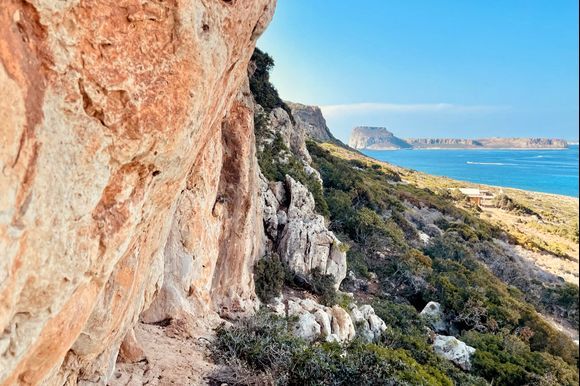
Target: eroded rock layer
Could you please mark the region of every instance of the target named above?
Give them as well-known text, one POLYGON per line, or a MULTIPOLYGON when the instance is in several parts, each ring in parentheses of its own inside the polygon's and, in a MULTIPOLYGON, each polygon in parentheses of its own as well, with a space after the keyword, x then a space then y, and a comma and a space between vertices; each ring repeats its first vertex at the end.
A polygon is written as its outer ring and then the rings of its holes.
POLYGON ((252 308, 253 290, 248 270, 256 249, 253 225, 258 216, 251 114, 244 103, 247 66, 256 40, 272 16, 275 0, 189 1, 86 0, 46 1, 5 0, 0 9, 0 315, 0 385, 105 383, 111 374, 123 338, 133 339, 131 328, 159 293, 168 301, 157 300, 145 316, 152 319, 176 317, 178 312, 241 311, 252 308), (184 253, 194 259, 185 263, 184 253), (188 306, 175 306, 186 299, 188 306))

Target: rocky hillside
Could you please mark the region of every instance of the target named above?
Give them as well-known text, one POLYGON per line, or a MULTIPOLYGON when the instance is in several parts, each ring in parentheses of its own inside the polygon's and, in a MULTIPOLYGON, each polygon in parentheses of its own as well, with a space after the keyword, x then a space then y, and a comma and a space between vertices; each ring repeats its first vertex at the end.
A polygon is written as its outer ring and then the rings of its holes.
POLYGON ((545 316, 578 323, 578 287, 537 270, 525 271, 521 259, 505 251, 519 242, 476 215, 476 209, 461 205, 451 196, 406 182, 399 172, 370 161, 338 156, 324 146, 333 146, 358 157, 333 139, 318 109, 284 102, 268 79, 273 59, 253 46, 272 16, 275 1, 128 2, 31 2, 9 1, 0 9, 0 116, 3 121, 0 165, 0 385, 107 385, 230 384, 333 385, 355 383, 365 385, 572 385, 578 383, 578 346, 549 323, 545 316))
POLYGON ((362 126, 353 128, 349 141, 349 146, 355 149, 385 150, 408 149, 412 148, 412 146, 404 140, 397 137, 394 134, 383 127, 374 127, 362 126))
MULTIPOLYGON (((260 66, 250 77, 256 106, 255 129, 259 165, 264 176, 262 186, 267 244, 264 257, 256 263, 254 279, 258 296, 265 305, 255 317, 241 320, 233 326, 218 329, 211 355, 219 366, 210 377, 217 383, 225 383, 268 384, 309 385, 350 383, 407 385, 574 384, 577 380, 578 347, 538 312, 574 325, 578 319, 577 285, 563 283, 559 278, 525 262, 514 250, 518 242, 499 228, 479 217, 476 210, 443 190, 436 192, 402 180, 402 172, 348 150, 345 146, 309 141, 300 124, 291 122, 291 108, 280 99, 260 66)), ((270 57, 257 49, 253 62, 274 65, 270 57)))

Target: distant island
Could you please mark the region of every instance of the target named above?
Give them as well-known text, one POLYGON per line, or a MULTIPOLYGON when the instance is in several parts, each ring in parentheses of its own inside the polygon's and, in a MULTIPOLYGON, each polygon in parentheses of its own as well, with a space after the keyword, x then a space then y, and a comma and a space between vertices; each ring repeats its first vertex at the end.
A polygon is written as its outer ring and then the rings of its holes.
POLYGON ((549 138, 489 138, 473 139, 451 138, 411 138, 401 139, 385 128, 381 127, 360 126, 353 128, 349 142, 349 146, 355 149, 384 150, 415 149, 566 149, 569 145, 565 140, 549 138))

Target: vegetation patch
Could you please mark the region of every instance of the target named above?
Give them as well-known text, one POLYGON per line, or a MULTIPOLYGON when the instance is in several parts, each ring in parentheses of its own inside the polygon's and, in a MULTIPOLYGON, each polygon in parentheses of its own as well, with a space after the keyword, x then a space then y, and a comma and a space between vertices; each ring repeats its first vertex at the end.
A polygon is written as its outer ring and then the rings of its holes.
MULTIPOLYGON (((250 384, 243 381, 249 379, 256 384, 272 382, 277 385, 343 385, 347 384, 368 385, 439 385, 454 386, 453 380, 437 367, 429 365, 420 365, 405 349, 396 349, 374 344, 366 344, 356 340, 343 346, 335 343, 321 343, 312 344, 288 334, 293 321, 262 312, 253 317, 242 320, 236 326, 230 327, 222 326, 217 329, 216 339, 212 347, 213 359, 223 366, 211 375, 213 383, 226 382, 232 385, 250 384)), ((462 384, 485 385, 480 379, 479 382, 462 384)), ((465 378, 478 379, 466 375, 465 378)))
MULTIPOLYGON (((307 146, 313 160, 311 166, 320 172, 324 187, 309 182, 300 161, 285 147, 281 138, 268 138, 267 119, 255 119, 261 169, 270 180, 281 180, 288 174, 308 187, 314 194, 318 211, 328 217, 331 230, 348 245, 347 258, 349 266, 361 278, 377 277, 380 288, 374 283, 372 294, 359 290, 366 303, 371 303, 388 327, 376 344, 366 344, 356 340, 343 346, 320 342, 310 344, 290 336, 288 330, 293 321, 264 315, 228 329, 219 329, 216 344, 217 358, 226 367, 242 366, 274 383, 288 385, 340 385, 354 382, 366 385, 570 385, 578 383, 578 348, 569 338, 546 322, 536 309, 556 313, 571 310, 565 317, 571 320, 578 317, 578 286, 557 283, 530 294, 500 280, 485 264, 495 257, 502 263, 509 264, 510 260, 493 247, 496 239, 514 241, 517 232, 503 223, 485 221, 485 212, 455 196, 448 188, 462 187, 457 182, 379 163, 345 147, 308 142, 307 146), (471 373, 465 372, 434 354, 424 320, 417 314, 429 300, 441 303, 449 334, 476 348, 471 373), (433 231, 426 246, 416 231, 422 227, 409 221, 409 207, 436 213, 440 217, 429 224, 433 231)), ((534 214, 554 227, 551 232, 557 233, 557 224, 567 224, 561 234, 568 239, 578 239, 578 228, 568 227, 569 219, 547 201, 542 201, 541 210, 528 202, 529 198, 510 190, 508 199, 501 199, 497 204, 511 216, 519 213, 534 214)), ((349 303, 335 294, 333 282, 317 271, 309 278, 287 277, 287 283, 296 283, 317 294, 326 304, 349 303)), ((530 235, 529 243, 543 247, 537 237, 530 235)), ((524 289, 525 281, 513 282, 524 289)))
POLYGON ((273 254, 273 255, 265 257, 257 261, 254 267, 254 278, 256 294, 261 301, 267 304, 280 295, 283 288, 286 274, 284 266, 277 254, 273 254))
MULTIPOLYGON (((479 356, 472 372, 475 378, 495 384, 525 385, 532 384, 571 384, 570 380, 578 380, 577 371, 578 349, 572 341, 545 322, 522 292, 503 283, 478 259, 478 253, 495 238, 506 239, 501 229, 482 220, 472 208, 459 209, 447 190, 435 191, 393 181, 378 173, 378 167, 366 167, 362 161, 337 158, 314 142, 307 145, 313 158, 313 166, 319 170, 324 182, 324 195, 329 207, 332 230, 348 241, 351 247, 347 256, 350 265, 363 277, 371 272, 376 272, 385 296, 373 298, 377 314, 385 320, 389 328, 384 334, 380 344, 391 349, 404 350, 420 365, 448 369, 446 375, 458 384, 476 384, 477 380, 463 381, 434 354, 417 313, 428 301, 437 301, 441 304, 453 334, 461 339, 465 336, 473 337, 467 342, 476 348, 479 356), (414 229, 402 218, 409 204, 418 207, 434 208, 443 215, 435 223, 444 233, 432 239, 422 251, 411 246, 414 229), (493 351, 492 346, 482 343, 497 340, 499 336, 510 342, 521 342, 526 348, 508 358, 499 354, 504 348, 498 345, 493 351), (532 365, 523 365, 527 360, 532 365)), ((578 298, 573 299, 576 287, 565 288, 559 285, 558 290, 544 292, 547 298, 551 297, 573 309, 577 309, 578 298)))
POLYGON ((493 202, 496 207, 501 209, 523 215, 530 215, 528 216, 534 215, 541 219, 541 216, 537 213, 531 209, 517 202, 509 196, 505 194, 500 194, 495 197, 494 198, 493 202))

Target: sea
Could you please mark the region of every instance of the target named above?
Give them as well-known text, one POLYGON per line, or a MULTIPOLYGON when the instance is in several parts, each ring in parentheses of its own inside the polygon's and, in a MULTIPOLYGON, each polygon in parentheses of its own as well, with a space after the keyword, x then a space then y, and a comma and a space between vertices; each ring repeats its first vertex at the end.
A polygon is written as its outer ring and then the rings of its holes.
POLYGON ((450 177, 454 179, 489 185, 517 188, 525 190, 579 197, 579 145, 570 145, 567 149, 557 150, 509 150, 483 149, 471 150, 459 149, 391 150, 387 151, 367 150, 362 151, 367 156, 396 165, 434 175, 450 177))

